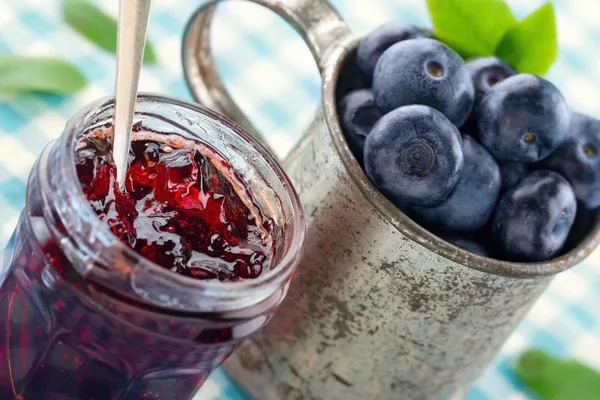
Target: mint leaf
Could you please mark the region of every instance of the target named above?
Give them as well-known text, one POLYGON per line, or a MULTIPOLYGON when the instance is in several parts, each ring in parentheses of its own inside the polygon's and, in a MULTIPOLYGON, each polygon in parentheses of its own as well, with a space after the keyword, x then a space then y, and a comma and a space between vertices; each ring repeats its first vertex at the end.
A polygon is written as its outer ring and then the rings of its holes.
POLYGON ((515 24, 517 20, 510 9, 503 0, 427 0, 427 5, 434 27, 435 36, 459 53, 464 58, 494 54, 497 44, 508 28, 515 24))
MULTIPOLYGON (((117 39, 117 21, 93 4, 85 0, 64 0, 62 9, 64 18, 71 27, 89 40, 105 50, 116 53, 117 39)), ((154 64, 157 60, 151 43, 147 41, 144 53, 144 62, 154 64)))
POLYGON ((522 73, 530 73, 540 75, 544 75, 552 65, 558 53, 557 46, 556 21, 552 3, 547 2, 508 30, 503 37, 498 45, 495 52, 496 56, 500 57, 522 73))
POLYGON ((0 55, 0 91, 5 92, 22 92, 27 91, 52 92, 65 94, 75 92, 86 86, 87 82, 86 78, 82 75, 76 67, 66 61, 54 58, 44 57, 30 57, 6 54, 7 55, 0 55))
POLYGON ((598 400, 600 396, 600 374, 587 366, 575 360, 563 360, 555 358, 539 349, 534 349, 524 352, 518 361, 516 368, 517 375, 537 394, 544 399, 549 400, 598 400))

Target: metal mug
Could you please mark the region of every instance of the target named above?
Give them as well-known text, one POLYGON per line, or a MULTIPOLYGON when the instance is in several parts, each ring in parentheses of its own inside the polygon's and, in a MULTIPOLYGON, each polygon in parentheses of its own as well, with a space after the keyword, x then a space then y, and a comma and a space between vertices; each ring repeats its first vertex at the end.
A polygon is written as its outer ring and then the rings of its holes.
MULTIPOLYGON (((324 0, 251 0, 274 11, 295 27, 308 45, 322 74, 322 104, 304 136, 282 163, 300 195, 307 218, 307 233, 304 256, 288 295, 272 322, 238 349, 225 365, 228 374, 252 396, 261 400, 292 399, 332 400, 399 399, 447 399, 469 386, 487 366, 511 332, 556 274, 582 261, 600 242, 600 230, 595 220, 584 238, 566 254, 547 262, 527 263, 506 262, 474 255, 442 240, 417 224, 399 210, 375 188, 364 173, 345 142, 336 112, 336 94, 343 84, 341 77, 360 38, 352 34, 334 8, 324 0)), ((252 132, 256 131, 226 91, 216 72, 210 48, 210 27, 217 0, 202 6, 191 19, 186 29, 182 54, 186 78, 196 100, 230 117, 252 132)))

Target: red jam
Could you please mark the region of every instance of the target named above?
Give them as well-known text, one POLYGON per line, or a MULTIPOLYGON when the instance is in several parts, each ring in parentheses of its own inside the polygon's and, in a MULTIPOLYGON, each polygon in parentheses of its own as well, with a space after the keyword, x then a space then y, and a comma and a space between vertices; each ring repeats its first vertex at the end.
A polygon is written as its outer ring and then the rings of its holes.
MULTIPOLYGON (((69 234, 58 221, 49 216, 41 183, 56 165, 48 161, 31 172, 26 207, 4 255, 4 266, 0 271, 0 400, 139 400, 146 399, 163 400, 190 399, 214 369, 218 367, 246 337, 262 327, 273 315, 281 298, 281 292, 257 304, 242 305, 231 312, 185 312, 157 307, 119 294, 117 289, 100 285, 81 275, 81 265, 75 266, 67 253, 69 234)), ((151 141, 133 142, 125 194, 115 190, 115 170, 106 140, 100 135, 90 135, 77 149, 77 170, 83 190, 95 212, 122 241, 148 259, 176 273, 200 279, 236 280, 254 278, 269 269, 274 250, 271 220, 265 217, 227 161, 208 148, 177 148, 151 141)))
POLYGON ((269 233, 271 221, 264 217, 257 206, 248 200, 244 204, 245 193, 239 194, 236 188, 211 160, 196 149, 174 148, 166 144, 152 141, 139 140, 132 143, 124 193, 117 189, 116 182, 116 169, 112 159, 108 141, 91 136, 77 151, 77 171, 84 192, 98 217, 109 225, 116 236, 130 247, 146 258, 176 273, 199 279, 235 280, 256 278, 269 267, 273 244, 269 233))

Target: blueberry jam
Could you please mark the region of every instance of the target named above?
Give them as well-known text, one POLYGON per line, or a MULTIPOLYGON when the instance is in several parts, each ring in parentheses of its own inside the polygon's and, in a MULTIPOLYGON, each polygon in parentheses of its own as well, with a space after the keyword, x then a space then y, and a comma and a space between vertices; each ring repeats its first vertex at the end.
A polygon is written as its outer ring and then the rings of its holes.
MULTIPOLYGON (((55 180, 60 171, 57 154, 65 148, 56 145, 45 151, 31 173, 27 191, 27 204, 5 253, 0 271, 0 400, 189 400, 212 371, 220 365, 243 340, 269 321, 285 294, 285 284, 265 297, 240 303, 223 311, 191 311, 161 306, 120 292, 116 285, 82 275, 81 270, 89 258, 72 255, 85 254, 62 222, 78 214, 72 208, 60 217, 54 208, 53 194, 63 182, 55 180)), ((76 148, 76 168, 83 191, 93 209, 121 240, 144 257, 177 274, 236 287, 243 280, 255 278, 271 268, 275 254, 274 222, 266 217, 226 160, 208 147, 180 148, 153 140, 141 140, 133 142, 125 194, 115 190, 115 169, 108 150, 110 146, 100 135, 92 134, 76 148)), ((118 264, 108 264, 110 268, 118 269, 118 264)))
POLYGON ((198 279, 238 280, 256 278, 267 268, 271 258, 273 242, 269 234, 272 223, 268 218, 263 217, 260 208, 248 201, 246 205, 232 184, 209 158, 196 149, 182 148, 177 149, 163 143, 145 140, 133 141, 130 153, 130 166, 126 177, 125 194, 116 188, 116 169, 110 153, 110 143, 102 138, 91 137, 77 150, 77 172, 85 194, 97 215, 110 226, 112 230, 121 240, 146 258, 176 273, 198 279))

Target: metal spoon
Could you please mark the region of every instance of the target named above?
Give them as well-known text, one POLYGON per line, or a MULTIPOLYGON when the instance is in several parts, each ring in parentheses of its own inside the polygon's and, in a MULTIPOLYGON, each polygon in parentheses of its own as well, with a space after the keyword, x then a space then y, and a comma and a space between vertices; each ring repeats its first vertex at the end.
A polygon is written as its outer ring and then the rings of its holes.
POLYGON ((117 56, 117 69, 115 87, 115 96, 113 144, 113 156, 117 172, 117 182, 120 188, 124 189, 125 180, 127 169, 133 119, 135 108, 140 72, 146 39, 148 23, 151 5, 151 0, 120 0, 120 5, 118 29, 117 56))

